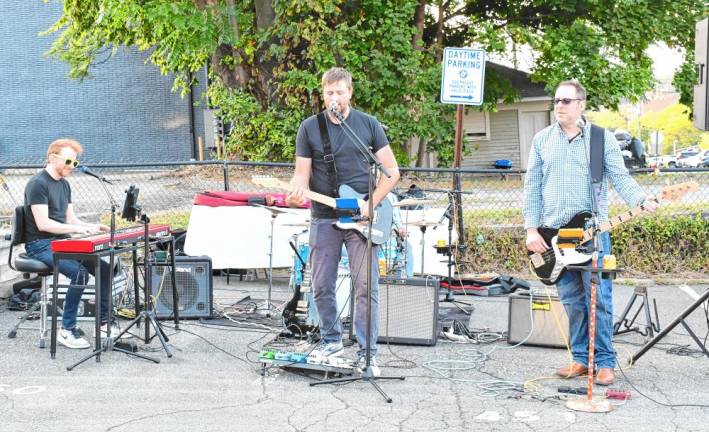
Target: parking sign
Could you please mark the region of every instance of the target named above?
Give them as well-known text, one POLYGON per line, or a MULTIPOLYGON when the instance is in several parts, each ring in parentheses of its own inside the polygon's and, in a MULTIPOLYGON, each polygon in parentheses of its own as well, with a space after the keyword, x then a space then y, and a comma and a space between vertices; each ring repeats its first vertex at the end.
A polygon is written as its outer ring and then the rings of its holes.
POLYGON ((485 51, 480 49, 458 48, 447 47, 444 49, 442 70, 441 103, 472 105, 481 105, 483 101, 485 58, 485 51))

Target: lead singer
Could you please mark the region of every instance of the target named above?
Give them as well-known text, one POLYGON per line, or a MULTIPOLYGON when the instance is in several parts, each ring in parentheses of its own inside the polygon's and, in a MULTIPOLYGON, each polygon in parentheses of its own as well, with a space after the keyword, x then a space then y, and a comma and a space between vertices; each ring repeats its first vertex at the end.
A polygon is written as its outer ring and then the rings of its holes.
MULTIPOLYGON (((304 202, 303 190, 308 190, 335 197, 338 185, 347 184, 359 193, 368 193, 369 166, 358 146, 339 121, 332 111, 337 110, 361 141, 367 144, 392 177, 381 176, 371 198, 375 207, 387 196, 399 180, 398 166, 382 127, 376 118, 349 106, 353 94, 352 75, 346 70, 335 66, 322 75, 322 92, 327 109, 318 115, 313 115, 302 122, 297 133, 295 170, 291 183, 296 189, 286 197, 289 206, 301 206, 304 202), (326 141, 329 136, 331 151, 327 151, 326 141)), ((337 271, 343 242, 347 250, 356 299, 355 333, 359 345, 358 356, 360 368, 364 368, 366 348, 367 310, 366 261, 367 241, 354 231, 338 231, 332 225, 337 219, 334 210, 316 202, 312 202, 309 243, 314 297, 320 320, 321 343, 313 353, 324 357, 340 355, 343 349, 342 330, 336 296, 337 271)), ((372 247, 371 312, 371 356, 370 363, 374 377, 381 375, 376 360, 378 329, 378 282, 377 247, 372 247)), ((360 200, 359 209, 363 216, 368 216, 368 202, 360 200)))

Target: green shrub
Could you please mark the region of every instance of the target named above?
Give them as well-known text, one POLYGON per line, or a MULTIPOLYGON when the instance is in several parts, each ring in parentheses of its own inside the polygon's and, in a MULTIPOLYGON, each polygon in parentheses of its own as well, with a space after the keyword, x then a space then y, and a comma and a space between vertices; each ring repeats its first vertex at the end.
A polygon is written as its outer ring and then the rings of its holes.
MULTIPOLYGON (((680 216, 673 216, 660 214, 637 219, 622 225, 611 232, 613 252, 617 256, 619 264, 633 274, 648 274, 695 272, 707 273, 709 269, 709 219, 697 212, 680 216)), ((503 221, 511 222, 519 218, 519 209, 506 209, 492 212, 486 211, 466 212, 464 216, 465 222, 465 243, 467 247, 460 260, 464 272, 479 273, 492 272, 522 274, 530 274, 525 244, 526 234, 521 225, 498 225, 503 221), (504 219, 505 215, 512 219, 504 219)))

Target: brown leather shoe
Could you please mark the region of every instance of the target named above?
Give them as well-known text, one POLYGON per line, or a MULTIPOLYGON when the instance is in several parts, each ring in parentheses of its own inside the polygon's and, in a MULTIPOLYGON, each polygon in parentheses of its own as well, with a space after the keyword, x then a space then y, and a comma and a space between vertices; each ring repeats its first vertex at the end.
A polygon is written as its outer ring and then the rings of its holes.
POLYGON ((556 375, 563 378, 571 378, 583 375, 588 373, 588 368, 581 364, 574 362, 569 366, 562 368, 556 370, 556 375))
POLYGON ((606 386, 613 384, 615 380, 614 368, 600 368, 596 376, 595 383, 599 385, 606 386))

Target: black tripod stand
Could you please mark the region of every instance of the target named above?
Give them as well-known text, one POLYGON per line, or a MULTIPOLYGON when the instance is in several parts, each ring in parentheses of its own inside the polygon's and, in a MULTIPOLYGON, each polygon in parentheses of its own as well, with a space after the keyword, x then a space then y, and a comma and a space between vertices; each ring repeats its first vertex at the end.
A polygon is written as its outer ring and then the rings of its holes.
MULTIPOLYGON (((453 261, 453 255, 456 250, 460 252, 464 251, 465 245, 460 244, 461 237, 458 238, 458 245, 454 246, 452 240, 452 234, 454 227, 454 214, 456 205, 454 194, 460 191, 447 191, 449 203, 447 208, 442 218, 448 217, 448 244, 445 248, 437 247, 437 251, 447 256, 447 279, 448 287, 443 302, 449 302, 466 314, 470 315, 472 311, 466 309, 461 306, 466 306, 472 308, 472 304, 455 299, 452 287, 453 285, 452 269, 455 264, 453 261)), ((461 219, 461 229, 458 231, 463 232, 461 219)))
MULTIPOLYGON (((118 340, 143 318, 146 322, 145 342, 148 343, 150 339, 148 322, 153 326, 168 357, 172 357, 172 353, 166 344, 168 338, 156 320, 152 311, 152 306, 150 298, 151 288, 150 256, 149 219, 146 215, 142 215, 140 220, 143 224, 144 266, 145 307, 118 335, 113 336, 111 331, 112 305, 112 289, 109 289, 109 296, 107 326, 107 336, 104 343, 100 344, 100 313, 97 314, 95 327, 97 342, 97 347, 93 352, 68 367, 66 370, 70 371, 94 356, 98 362, 102 353, 110 351, 116 351, 159 364, 159 360, 115 345, 114 340, 118 340)), ((140 207, 136 205, 138 190, 131 187, 127 192, 122 217, 128 220, 134 221, 140 212, 140 207)), ((117 205, 109 193, 111 201, 111 236, 109 252, 110 261, 109 280, 113 281, 115 249, 115 213, 117 205)), ((178 302, 175 275, 174 238, 170 238, 170 253, 172 269, 172 279, 173 299, 176 326, 179 330, 178 302)), ((100 310, 101 296, 101 289, 95 289, 97 310, 100 310)), ((97 257, 95 280, 100 281, 100 265, 97 257)), ((134 265, 137 265, 135 247, 133 251, 134 265)), ((136 295, 136 309, 138 300, 136 295)), ((53 331, 57 325, 53 324, 53 331)), ((53 320, 57 319, 55 313, 53 320)))
POLYGON ((350 137, 364 157, 369 167, 368 194, 367 202, 368 206, 367 233, 367 242, 366 255, 367 265, 366 269, 367 313, 365 360, 365 368, 360 377, 350 377, 326 380, 310 383, 310 386, 325 384, 333 384, 360 381, 368 382, 380 393, 387 403, 391 404, 392 400, 377 383, 376 380, 405 380, 404 376, 375 376, 371 365, 372 309, 372 225, 374 217, 374 211, 373 194, 378 171, 382 172, 385 176, 390 177, 390 175, 370 149, 356 134, 345 121, 344 116, 335 108, 329 110, 338 120, 343 129, 350 137))
MULTIPOLYGON (((150 327, 152 326, 168 358, 172 357, 172 353, 167 344, 169 340, 162 327, 157 321, 153 310, 152 297, 152 267, 150 259, 149 224, 150 219, 144 213, 140 219, 144 226, 144 236, 145 234, 143 265, 145 274, 144 281, 144 292, 145 300, 143 310, 119 333, 119 337, 142 320, 145 322, 145 343, 149 343, 153 339, 150 335, 150 327)), ((173 311, 175 319, 175 328, 179 330, 179 299, 176 284, 175 243, 174 238, 170 238, 169 245, 169 251, 171 271, 171 277, 173 301, 173 311)), ((158 364, 159 360, 151 358, 143 357, 158 364)))

